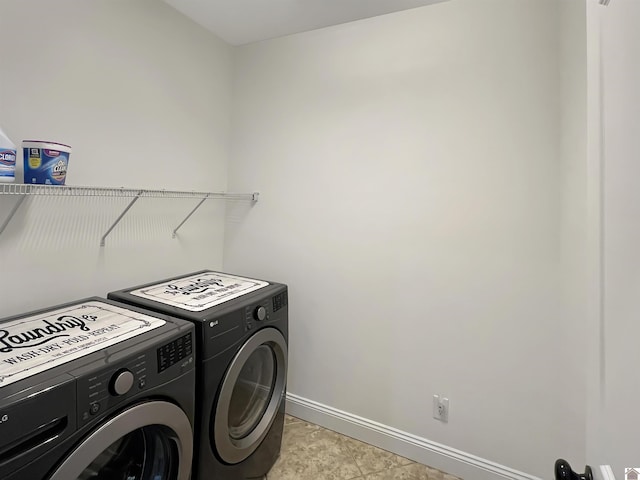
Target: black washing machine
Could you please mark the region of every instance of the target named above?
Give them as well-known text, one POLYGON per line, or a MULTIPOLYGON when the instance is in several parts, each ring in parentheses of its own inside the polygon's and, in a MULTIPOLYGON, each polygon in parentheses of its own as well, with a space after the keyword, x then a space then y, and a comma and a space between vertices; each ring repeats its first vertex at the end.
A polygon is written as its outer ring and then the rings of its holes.
POLYGON ((288 321, 288 302, 286 285, 205 270, 179 277, 110 293, 109 298, 192 321, 196 325, 198 371, 196 386, 196 439, 194 473, 194 480, 242 480, 252 478, 264 478, 279 456, 283 432, 287 369, 288 321))
POLYGON ((194 328, 191 323, 173 319, 99 298, 85 300, 0 320, 0 479, 8 480, 189 480, 192 468, 195 376, 195 351, 194 328))

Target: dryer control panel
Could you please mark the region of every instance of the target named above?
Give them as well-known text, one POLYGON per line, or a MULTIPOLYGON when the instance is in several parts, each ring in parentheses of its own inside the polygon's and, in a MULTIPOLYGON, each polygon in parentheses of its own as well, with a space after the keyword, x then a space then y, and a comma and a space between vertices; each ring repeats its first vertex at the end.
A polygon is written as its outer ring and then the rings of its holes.
POLYGON ((286 285, 278 284, 270 284, 269 286, 236 301, 227 304, 208 314, 196 319, 196 327, 198 331, 198 337, 200 352, 200 358, 205 361, 216 357, 231 346, 251 336, 260 330, 267 327, 275 327, 286 334, 287 330, 288 306, 287 289, 286 285))
POLYGON ((272 301, 273 311, 274 313, 288 305, 288 293, 285 289, 285 291, 273 296, 272 301))
POLYGON ((255 328, 259 322, 270 321, 271 313, 268 302, 264 302, 264 304, 258 304, 245 307, 245 333, 255 328))
POLYGON ((276 312, 277 312, 288 305, 287 291, 284 291, 270 298, 264 298, 261 302, 245 307, 245 326, 244 331, 248 332, 258 327, 260 323, 270 321, 276 312))

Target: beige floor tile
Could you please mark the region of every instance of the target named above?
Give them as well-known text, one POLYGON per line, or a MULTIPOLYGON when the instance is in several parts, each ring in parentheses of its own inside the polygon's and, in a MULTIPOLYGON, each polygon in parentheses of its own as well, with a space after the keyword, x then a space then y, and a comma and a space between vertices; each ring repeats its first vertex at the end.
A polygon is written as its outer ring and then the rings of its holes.
POLYGON ((299 421, 297 422, 285 423, 284 428, 284 432, 281 450, 284 453, 288 452, 291 448, 307 442, 307 436, 314 432, 320 430, 319 426, 303 421, 299 421))
POLYGON ((368 474, 415 463, 408 459, 357 440, 347 437, 343 437, 356 462, 363 474, 368 474))
POLYGON ((414 463, 412 464, 383 471, 368 475, 364 478, 367 480, 459 480, 457 478, 440 471, 426 466, 414 463))
POLYGON ((310 431, 296 443, 290 443, 287 450, 282 452, 280 458, 268 474, 268 480, 349 480, 362 477, 361 472, 351 454, 343 439, 338 434, 318 427, 316 431, 310 431))
POLYGON ((307 422, 298 418, 287 415, 285 419, 284 434, 280 457, 267 476, 267 480, 460 480, 455 477, 426 466, 415 463, 405 458, 307 422))
POLYGON ((302 420, 292 416, 285 414, 285 425, 288 424, 300 422, 302 422, 302 420))

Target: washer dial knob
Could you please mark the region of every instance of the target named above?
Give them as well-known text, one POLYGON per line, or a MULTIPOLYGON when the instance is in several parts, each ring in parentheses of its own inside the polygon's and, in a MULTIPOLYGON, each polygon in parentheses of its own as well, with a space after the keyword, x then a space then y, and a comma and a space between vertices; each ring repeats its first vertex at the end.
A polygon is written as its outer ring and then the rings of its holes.
POLYGON ((112 378, 111 385, 111 389, 112 393, 116 396, 124 395, 130 391, 133 386, 134 382, 134 375, 128 370, 121 370, 115 374, 112 378))
POLYGON ((258 306, 260 307, 257 307, 254 313, 255 318, 259 321, 262 321, 266 319, 267 313, 266 308, 262 306, 258 306))

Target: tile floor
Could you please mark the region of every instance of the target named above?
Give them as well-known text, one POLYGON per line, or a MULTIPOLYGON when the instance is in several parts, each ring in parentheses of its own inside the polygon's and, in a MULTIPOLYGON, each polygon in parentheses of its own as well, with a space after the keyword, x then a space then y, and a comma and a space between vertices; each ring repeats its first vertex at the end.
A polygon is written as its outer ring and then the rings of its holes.
POLYGON ((286 416, 285 430, 280 458, 267 476, 267 480, 450 480, 460 480, 453 476, 415 462, 356 440, 290 416, 286 416))

